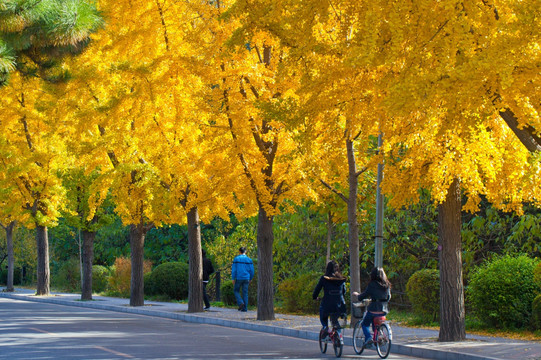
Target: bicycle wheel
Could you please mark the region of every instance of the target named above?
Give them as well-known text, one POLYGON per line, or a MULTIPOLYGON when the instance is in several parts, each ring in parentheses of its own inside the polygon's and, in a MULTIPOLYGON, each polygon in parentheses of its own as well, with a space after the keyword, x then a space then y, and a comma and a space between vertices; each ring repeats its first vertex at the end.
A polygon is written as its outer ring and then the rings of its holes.
POLYGON ((361 355, 364 349, 363 345, 365 341, 365 337, 361 327, 361 321, 358 321, 355 325, 353 332, 353 347, 356 354, 361 355))
POLYGON ((388 325, 384 323, 379 326, 377 330, 377 336, 376 347, 378 355, 383 359, 387 358, 390 352, 391 344, 391 331, 388 325))
POLYGON ((336 357, 341 357, 343 349, 343 343, 341 340, 340 335, 337 331, 333 331, 333 336, 332 336, 334 352, 336 357))
POLYGON ((319 334, 319 346, 322 353, 326 353, 327 347, 327 339, 326 341, 327 335, 327 328, 322 328, 322 329, 319 334))

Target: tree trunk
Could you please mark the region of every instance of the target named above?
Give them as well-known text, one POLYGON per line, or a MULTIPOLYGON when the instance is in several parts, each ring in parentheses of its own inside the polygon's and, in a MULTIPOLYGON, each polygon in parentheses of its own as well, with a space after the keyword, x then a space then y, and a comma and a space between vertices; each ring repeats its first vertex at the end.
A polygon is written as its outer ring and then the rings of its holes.
POLYGON ((94 254, 94 240, 97 232, 91 231, 82 231, 83 243, 83 269, 82 285, 81 300, 92 300, 92 269, 94 254))
POLYGON ((258 248, 258 275, 257 320, 275 320, 274 310, 273 271, 273 216, 269 217, 264 209, 260 205, 258 217, 257 242, 258 248))
POLYGON ((201 236, 198 209, 199 208, 195 207, 188 212, 187 217, 189 249, 189 288, 188 309, 188 313, 201 312, 203 311, 203 281, 202 277, 203 273, 202 264, 202 259, 201 236))
POLYGON ((37 286, 36 295, 43 295, 48 296, 50 293, 50 279, 49 256, 48 235, 47 226, 36 225, 36 230, 37 256, 37 286))
POLYGON ((143 266, 144 258, 144 241, 147 230, 144 223, 138 223, 140 224, 130 226, 130 238, 131 260, 131 277, 130 300, 130 306, 144 306, 144 270, 143 266))
POLYGON ((438 233, 440 239, 439 256, 440 278, 440 324, 439 341, 459 341, 464 340, 466 336, 465 329, 465 319, 464 290, 462 276, 461 243, 461 208, 460 185, 458 179, 455 179, 450 187, 445 201, 439 205, 438 214, 438 233))
POLYGON ((7 246, 8 264, 7 282, 6 291, 9 292, 14 292, 14 257, 13 234, 13 230, 16 223, 14 220, 10 224, 5 227, 6 233, 7 246))
POLYGON ((350 292, 360 292, 360 275, 359 252, 359 233, 357 219, 357 206, 358 180, 357 169, 352 140, 347 139, 346 142, 348 165, 349 172, 348 176, 349 188, 347 207, 348 224, 349 228, 348 236, 350 257, 350 292))

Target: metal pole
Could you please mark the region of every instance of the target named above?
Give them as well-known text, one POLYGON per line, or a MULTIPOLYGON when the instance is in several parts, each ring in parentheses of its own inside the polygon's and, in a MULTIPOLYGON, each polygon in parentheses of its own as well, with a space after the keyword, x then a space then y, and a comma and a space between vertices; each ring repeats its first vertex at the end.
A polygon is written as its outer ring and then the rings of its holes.
MULTIPOLYGON (((383 203, 383 197, 381 193, 381 183, 383 179, 383 171, 384 168, 383 161, 378 164, 377 179, 376 206, 376 218, 375 241, 375 267, 383 267, 383 214, 384 210, 383 203)), ((378 154, 381 148, 383 140, 383 135, 381 132, 378 137, 378 154)))

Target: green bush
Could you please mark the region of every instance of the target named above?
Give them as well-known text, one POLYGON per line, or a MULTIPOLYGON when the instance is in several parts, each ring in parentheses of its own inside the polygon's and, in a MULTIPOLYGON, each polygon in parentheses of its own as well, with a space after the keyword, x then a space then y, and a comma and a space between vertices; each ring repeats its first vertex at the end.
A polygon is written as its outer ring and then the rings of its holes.
POLYGON ((167 295, 170 299, 180 300, 187 299, 188 295, 189 279, 189 268, 187 263, 179 262, 170 262, 161 264, 154 269, 148 278, 148 283, 144 286, 148 286, 149 294, 162 295, 167 295))
POLYGON ((317 314, 319 307, 319 302, 312 300, 312 293, 319 279, 319 275, 312 273, 307 273, 294 278, 288 279, 280 283, 278 290, 278 296, 282 301, 284 309, 289 312, 299 312, 317 314))
POLYGON ((70 259, 62 263, 56 272, 52 276, 52 285, 57 288, 63 291, 72 292, 76 292, 81 290, 80 273, 80 264, 78 258, 70 258, 70 259))
POLYGON ((439 270, 433 269, 424 269, 416 272, 410 277, 406 285, 406 292, 414 313, 422 317, 430 318, 431 321, 436 321, 439 319, 440 309, 440 281, 439 270))
POLYGON ((93 293, 100 293, 106 291, 110 274, 110 270, 106 267, 101 265, 93 265, 92 270, 92 289, 93 293))
POLYGON ((534 270, 534 281, 537 287, 541 289, 541 262, 539 262, 536 266, 534 270))
POLYGON ((144 282, 144 291, 145 295, 155 295, 155 292, 153 284, 151 278, 152 272, 148 272, 150 273, 145 273, 143 278, 144 282))
POLYGON ((487 262, 473 271, 467 291, 467 298, 479 320, 489 326, 497 328, 523 328, 529 324, 532 311, 532 304, 539 291, 539 286, 534 283, 534 270, 539 262, 525 255, 513 256, 508 255, 497 257, 487 262))
POLYGON ((534 298, 532 305, 532 309, 531 324, 533 330, 541 330, 541 293, 534 298))
MULTIPOLYGON (((234 288, 233 284, 231 280, 227 280, 222 283, 221 290, 221 300, 225 305, 232 306, 237 304, 234 294, 234 288)), ((250 283, 248 289, 248 305, 252 306, 257 304, 257 278, 255 277, 250 283)))

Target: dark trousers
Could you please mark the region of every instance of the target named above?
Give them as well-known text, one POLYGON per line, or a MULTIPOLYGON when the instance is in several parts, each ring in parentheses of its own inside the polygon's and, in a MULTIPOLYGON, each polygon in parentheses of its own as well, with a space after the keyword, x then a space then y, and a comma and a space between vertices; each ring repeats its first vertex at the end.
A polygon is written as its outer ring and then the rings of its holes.
POLYGON ((203 297, 204 303, 206 308, 210 307, 210 304, 208 295, 206 289, 208 282, 209 281, 203 281, 203 297))

